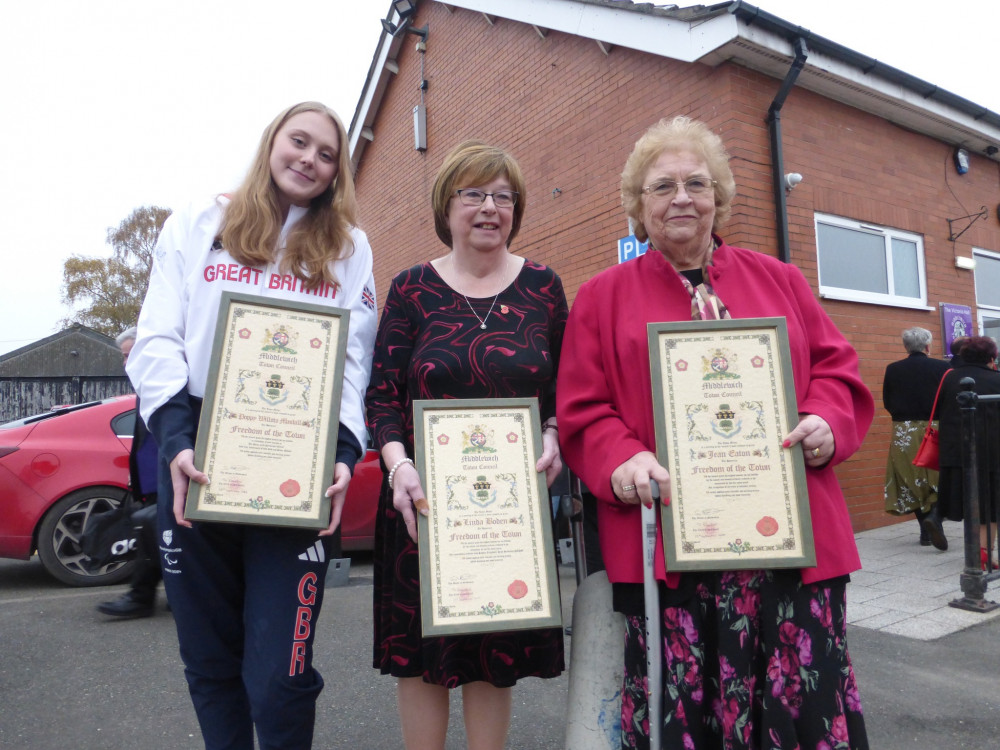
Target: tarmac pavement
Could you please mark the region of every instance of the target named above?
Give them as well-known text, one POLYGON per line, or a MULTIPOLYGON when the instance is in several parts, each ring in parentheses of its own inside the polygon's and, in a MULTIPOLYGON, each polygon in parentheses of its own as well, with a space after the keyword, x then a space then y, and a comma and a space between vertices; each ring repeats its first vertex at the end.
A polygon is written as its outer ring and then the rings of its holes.
MULTIPOLYGON (((177 750, 203 748, 182 672, 172 618, 162 604, 153 618, 117 622, 96 612, 96 604, 118 596, 125 588, 71 589, 51 580, 35 558, 28 562, 0 560, 0 748, 7 750, 177 750)), ((965 612, 947 606, 960 595, 962 525, 944 525, 952 547, 944 553, 917 544, 917 524, 912 521, 857 534, 864 569, 854 575, 848 589, 849 645, 861 692, 872 750, 959 748, 981 750, 1000 747, 1000 656, 1000 609, 988 614, 965 612)), ((329 589, 316 636, 316 663, 327 683, 318 703, 315 749, 388 750, 402 748, 395 706, 394 682, 371 669, 371 557, 354 557, 347 585, 329 589)), ((514 713, 508 747, 514 750, 556 750, 563 747, 568 678, 524 680, 514 690, 514 713)), ((576 575, 572 566, 560 566, 565 623, 570 623, 576 575)), ((460 700, 455 695, 447 750, 464 748, 460 700)), ((994 582, 986 597, 1000 600, 1000 584, 994 582)))

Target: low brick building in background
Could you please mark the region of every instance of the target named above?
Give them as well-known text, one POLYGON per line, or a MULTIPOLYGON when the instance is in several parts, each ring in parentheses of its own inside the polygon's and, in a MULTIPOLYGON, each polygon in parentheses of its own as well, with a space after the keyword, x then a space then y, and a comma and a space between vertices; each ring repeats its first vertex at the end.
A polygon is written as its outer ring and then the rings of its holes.
POLYGON ((722 233, 727 241, 787 260, 802 269, 828 313, 860 353, 862 373, 880 408, 863 449, 837 469, 857 531, 894 522, 883 510, 883 480, 891 422, 881 407, 881 381, 886 363, 903 357, 900 330, 917 324, 935 332, 935 356, 943 356, 941 303, 968 307, 976 328, 1000 319, 1000 165, 1000 115, 740 1, 673 9, 613 0, 423 0, 393 3, 350 129, 362 225, 372 243, 380 305, 392 277, 402 269, 446 253, 434 232, 429 190, 444 155, 461 140, 474 136, 510 149, 524 169, 528 191, 525 219, 512 251, 553 267, 562 277, 571 305, 580 283, 619 261, 619 241, 630 234, 620 202, 620 173, 635 142, 654 121, 682 113, 707 122, 727 144, 738 189, 731 218, 722 233), (786 173, 800 173, 801 183, 788 190, 786 173), (960 147, 969 168, 956 166, 960 147))

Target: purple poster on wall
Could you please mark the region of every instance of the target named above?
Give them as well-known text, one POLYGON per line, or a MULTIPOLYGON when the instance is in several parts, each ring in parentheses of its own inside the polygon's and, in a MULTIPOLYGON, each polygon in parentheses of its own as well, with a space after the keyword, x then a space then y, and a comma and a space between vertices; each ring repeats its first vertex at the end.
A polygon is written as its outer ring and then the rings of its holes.
POLYGON ((972 323, 971 307, 944 303, 940 303, 942 322, 944 353, 946 360, 951 358, 950 349, 952 342, 957 338, 964 336, 971 336, 975 334, 972 323))

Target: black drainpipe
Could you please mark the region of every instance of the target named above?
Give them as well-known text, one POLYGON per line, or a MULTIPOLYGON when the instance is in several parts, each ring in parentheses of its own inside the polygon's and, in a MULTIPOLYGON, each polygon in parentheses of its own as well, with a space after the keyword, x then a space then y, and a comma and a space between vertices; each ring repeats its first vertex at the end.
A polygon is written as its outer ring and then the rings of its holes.
POLYGON ((806 42, 801 36, 794 41, 795 57, 789 70, 769 108, 766 120, 769 128, 772 162, 772 174, 778 226, 778 258, 785 263, 790 263, 790 247, 784 174, 781 129, 781 117, 780 112, 787 97, 805 63, 808 52, 806 42))

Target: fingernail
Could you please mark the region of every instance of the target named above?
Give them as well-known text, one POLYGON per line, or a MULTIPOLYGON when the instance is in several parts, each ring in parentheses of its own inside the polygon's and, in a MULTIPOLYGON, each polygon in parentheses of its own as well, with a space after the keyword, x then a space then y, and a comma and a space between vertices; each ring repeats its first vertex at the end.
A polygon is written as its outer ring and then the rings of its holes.
POLYGON ((791 444, 789 440, 785 440, 784 442, 783 440, 782 447, 785 448, 789 448, 791 444))

